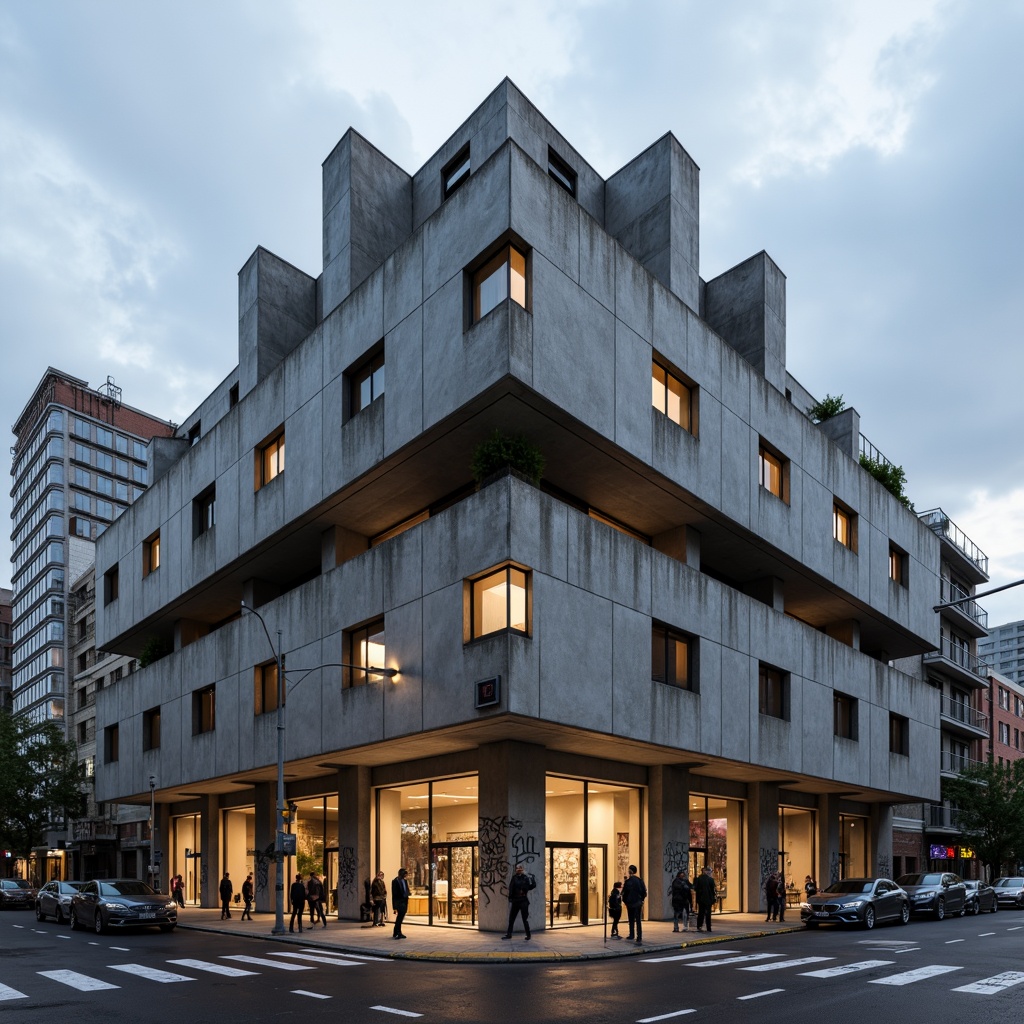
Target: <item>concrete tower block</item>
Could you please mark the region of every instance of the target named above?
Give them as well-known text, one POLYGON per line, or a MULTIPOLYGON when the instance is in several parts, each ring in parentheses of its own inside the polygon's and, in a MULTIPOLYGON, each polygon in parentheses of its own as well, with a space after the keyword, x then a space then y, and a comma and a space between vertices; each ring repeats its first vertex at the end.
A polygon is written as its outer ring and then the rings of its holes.
POLYGON ((708 324, 762 374, 779 392, 786 393, 786 309, 785 276, 771 258, 762 251, 706 284, 703 315, 708 324))
POLYGON ((605 229, 650 272, 692 309, 699 309, 699 168, 673 136, 666 134, 609 179, 605 187, 605 229))
POLYGON ((324 313, 329 313, 378 267, 412 234, 413 178, 350 128, 323 164, 323 259, 322 304, 324 313))

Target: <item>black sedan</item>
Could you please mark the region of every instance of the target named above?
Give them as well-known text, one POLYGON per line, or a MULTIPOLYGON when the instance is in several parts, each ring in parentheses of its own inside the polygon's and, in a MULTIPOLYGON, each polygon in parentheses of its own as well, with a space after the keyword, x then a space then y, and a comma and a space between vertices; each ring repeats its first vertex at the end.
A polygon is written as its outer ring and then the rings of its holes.
POLYGON ((949 872, 936 871, 932 872, 905 874, 896 879, 896 884, 902 887, 910 896, 912 909, 916 912, 932 914, 936 919, 941 920, 948 916, 955 915, 964 916, 967 910, 967 891, 963 880, 959 876, 949 872))
POLYGON ((1017 909, 1024 908, 1024 877, 1018 876, 998 877, 992 884, 996 892, 998 904, 1002 908, 1012 908, 1017 909))
POLYGON ((146 883, 134 879, 88 881, 73 895, 71 905, 71 925, 73 929, 92 927, 98 935, 109 928, 157 926, 163 931, 171 931, 177 924, 177 905, 171 897, 157 893, 146 883))
POLYGON ((53 917, 58 924, 70 921, 70 912, 72 896, 80 890, 84 883, 76 881, 58 881, 54 880, 45 884, 36 894, 35 909, 37 920, 42 921, 48 917, 53 917))
POLYGON ((967 913, 977 915, 984 911, 998 912, 999 907, 995 889, 986 882, 975 880, 967 880, 965 884, 967 888, 967 913))
POLYGON ((809 896, 801 905, 801 919, 809 929, 823 923, 859 925, 871 930, 879 921, 894 920, 907 925, 911 916, 911 904, 906 892, 891 880, 884 878, 849 878, 834 883, 813 896, 809 896))
POLYGON ((5 878, 0 880, 0 909, 32 909, 35 900, 36 890, 27 880, 19 878, 5 878))

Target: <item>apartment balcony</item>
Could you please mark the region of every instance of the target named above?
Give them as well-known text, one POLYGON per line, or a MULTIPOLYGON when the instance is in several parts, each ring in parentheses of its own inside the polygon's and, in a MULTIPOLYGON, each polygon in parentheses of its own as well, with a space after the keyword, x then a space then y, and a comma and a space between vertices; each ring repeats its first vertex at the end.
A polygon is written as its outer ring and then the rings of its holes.
POLYGON ((984 739, 989 737, 989 719, 987 715, 978 711, 965 702, 956 700, 946 695, 942 695, 940 711, 942 725, 945 730, 972 739, 984 739))
POLYGON ((924 824, 926 831, 933 833, 939 832, 951 834, 960 834, 956 823, 959 810, 943 804, 925 804, 924 809, 925 819, 924 824))
POLYGON ((949 750, 941 750, 940 774, 946 777, 953 777, 958 776, 968 769, 981 766, 986 763, 964 755, 961 755, 949 750))
POLYGON ((951 641, 949 637, 941 636, 939 650, 926 653, 923 657, 924 664, 943 672, 946 676, 970 687, 980 688, 988 685, 990 666, 974 655, 964 647, 951 641))
POLYGON ((963 632, 971 636, 980 638, 988 635, 988 613, 980 607, 974 599, 954 583, 943 577, 940 582, 940 603, 955 601, 961 602, 941 610, 942 616, 954 624, 963 632))
POLYGON ((989 578, 989 559, 980 548, 964 534, 940 508, 918 513, 918 518, 944 541, 943 552, 948 561, 958 566, 963 573, 972 583, 979 584, 987 582, 989 578))
POLYGON ((75 841, 115 840, 117 836, 117 824, 110 819, 87 819, 75 821, 73 825, 73 837, 75 841))

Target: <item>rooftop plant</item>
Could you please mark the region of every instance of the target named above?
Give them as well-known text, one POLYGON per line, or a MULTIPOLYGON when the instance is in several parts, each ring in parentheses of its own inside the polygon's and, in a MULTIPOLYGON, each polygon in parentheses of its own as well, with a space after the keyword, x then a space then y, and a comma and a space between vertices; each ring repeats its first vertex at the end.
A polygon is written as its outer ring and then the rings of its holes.
POLYGON ((816 423, 822 422, 844 411, 846 406, 843 396, 832 396, 827 394, 825 398, 807 409, 807 415, 816 423))
POLYGON ((868 472, 903 504, 907 508, 912 512, 916 511, 913 504, 905 493, 906 474, 902 466, 897 466, 890 463, 877 461, 861 454, 860 459, 861 466, 868 472))
POLYGON ((523 434, 509 435, 504 434, 499 430, 495 430, 491 436, 479 444, 474 451, 471 462, 471 471, 474 478, 478 483, 502 469, 511 468, 526 476, 535 484, 539 482, 545 466, 545 460, 539 448, 523 434))

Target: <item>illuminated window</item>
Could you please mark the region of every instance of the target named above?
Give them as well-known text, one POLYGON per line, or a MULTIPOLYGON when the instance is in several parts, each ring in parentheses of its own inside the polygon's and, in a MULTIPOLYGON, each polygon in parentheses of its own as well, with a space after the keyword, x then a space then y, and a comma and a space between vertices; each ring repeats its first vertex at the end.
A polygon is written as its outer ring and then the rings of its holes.
POLYGON ((385 382, 385 366, 384 353, 382 348, 378 353, 364 363, 349 376, 351 384, 351 410, 353 415, 369 405, 384 394, 385 382))
POLYGON ((361 627, 349 631, 346 640, 346 660, 353 667, 345 670, 342 686, 346 688, 364 685, 370 682, 380 681, 381 677, 372 675, 367 669, 385 667, 386 644, 385 639, 385 620, 380 618, 361 627))
POLYGON ((895 583, 905 587, 907 584, 907 555, 892 544, 889 545, 889 579, 895 583))
POLYGON ((657 362, 652 362, 652 403, 655 409, 664 414, 671 420, 690 433, 695 433, 693 411, 693 389, 657 362))
POLYGON ((789 707, 788 694, 788 681, 787 674, 775 668, 763 664, 759 666, 759 711, 761 715, 787 720, 789 707))
POLYGON ((652 680, 685 689, 696 691, 696 681, 693 669, 693 651, 695 644, 691 637, 660 624, 652 623, 652 659, 651 676, 652 680))
POLYGON ((269 483, 284 472, 285 464, 285 433, 283 428, 256 449, 256 490, 269 483))
POLYGON ((441 172, 442 186, 442 200, 447 199, 454 191, 468 180, 471 172, 470 155, 470 147, 468 143, 458 152, 456 156, 445 165, 441 172))
POLYGON ((905 756, 909 756, 909 721, 906 717, 890 712, 889 719, 889 749, 891 753, 905 756))
POLYGON ((215 685, 211 685, 193 692, 193 736, 214 731, 216 726, 216 700, 215 685))
POLYGON ((759 468, 759 485, 780 499, 787 500, 786 460, 769 450, 762 444, 759 448, 758 464, 759 468))
POLYGON ((838 692, 834 692, 834 735, 853 740, 857 739, 857 699, 838 692))
POLYGON ((514 246, 505 246, 496 255, 473 274, 472 282, 473 292, 473 322, 477 321, 509 297, 525 308, 527 304, 526 285, 526 257, 514 246))
POLYGON ((193 540, 213 529, 216 521, 216 491, 215 485, 210 487, 195 499, 193 503, 193 540))
POLYGON ((833 510, 833 535, 835 540, 851 550, 856 550, 855 521, 855 515, 834 501, 833 510))
POLYGON ((278 668, 276 660, 254 666, 254 715, 258 716, 265 713, 277 710, 279 693, 278 668))
POLYGON ((521 569, 508 565, 471 582, 470 587, 470 640, 503 631, 529 635, 529 573, 521 569))
POLYGON ((548 153, 548 175, 572 196, 576 197, 577 185, 577 173, 549 146, 548 153))
POLYGON ((159 568, 161 561, 161 544, 159 530, 143 542, 143 577, 145 577, 159 568))

